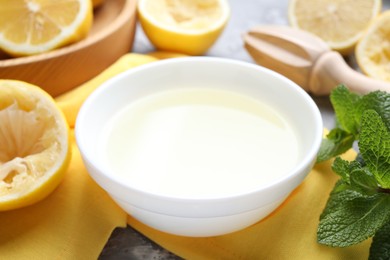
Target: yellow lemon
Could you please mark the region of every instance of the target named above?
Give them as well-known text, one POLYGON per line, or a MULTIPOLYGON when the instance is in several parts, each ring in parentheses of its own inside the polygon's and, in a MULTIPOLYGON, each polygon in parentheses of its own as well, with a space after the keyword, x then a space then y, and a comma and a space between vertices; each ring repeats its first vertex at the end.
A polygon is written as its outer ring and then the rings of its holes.
POLYGON ((355 54, 356 59, 359 66, 363 73, 369 76, 377 79, 386 81, 390 81, 390 37, 389 39, 390 31, 390 11, 385 11, 387 12, 382 13, 378 18, 374 20, 373 24, 367 31, 358 43, 356 47, 355 54))
POLYGON ((48 51, 79 40, 85 37, 88 33, 92 24, 93 14, 92 4, 91 0, 69 0, 65 1, 61 0, 0 0, 0 48, 11 55, 16 56, 20 56, 31 55, 48 51))
POLYGON ((51 96, 38 87, 21 81, 11 80, 0 80, 0 211, 15 209, 36 203, 50 194, 60 183, 63 178, 71 156, 69 128, 62 112, 57 106, 51 96))
POLYGON ((295 0, 290 0, 288 11, 288 16, 291 26, 297 28, 313 33, 321 38, 334 50, 338 51, 344 55, 349 54, 353 51, 356 44, 376 16, 380 13, 382 5, 381 0, 295 0))
POLYGON ((141 25, 146 35, 154 46, 160 50, 175 52, 191 55, 200 55, 206 52, 216 41, 227 24, 230 14, 229 6, 226 0, 140 0, 138 4, 138 12, 141 25))

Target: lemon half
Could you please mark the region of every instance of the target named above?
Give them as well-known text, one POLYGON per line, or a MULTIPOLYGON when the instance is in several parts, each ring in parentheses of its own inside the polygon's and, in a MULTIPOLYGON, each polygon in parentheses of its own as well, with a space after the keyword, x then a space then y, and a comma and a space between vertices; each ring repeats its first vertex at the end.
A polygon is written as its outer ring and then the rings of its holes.
POLYGON ((342 54, 349 54, 353 51, 357 41, 361 38, 365 31, 370 25, 375 17, 380 13, 382 5, 382 0, 330 0, 290 0, 288 11, 289 24, 293 27, 298 28, 313 33, 321 38, 334 50, 338 51, 342 54))
POLYGON ((31 55, 48 51, 79 40, 87 36, 92 24, 93 13, 92 0, 13 0, 0 0, 0 48, 9 54, 15 56, 20 56, 31 55))
POLYGON ((355 54, 356 59, 359 66, 363 73, 369 76, 377 79, 386 81, 390 81, 390 37, 389 39, 390 31, 390 11, 385 11, 378 17, 374 20, 373 24, 364 35, 358 43, 356 47, 355 54))
POLYGON ((0 211, 10 210, 22 207, 38 202, 50 194, 59 184, 63 178, 71 157, 69 128, 62 112, 56 105, 52 97, 38 87, 21 81, 9 80, 0 80, 0 211))
POLYGON ((220 35, 227 24, 230 14, 229 6, 226 0, 140 0, 138 3, 138 12, 141 25, 146 35, 154 46, 160 50, 181 53, 191 55, 200 55, 204 53, 213 45, 220 35))

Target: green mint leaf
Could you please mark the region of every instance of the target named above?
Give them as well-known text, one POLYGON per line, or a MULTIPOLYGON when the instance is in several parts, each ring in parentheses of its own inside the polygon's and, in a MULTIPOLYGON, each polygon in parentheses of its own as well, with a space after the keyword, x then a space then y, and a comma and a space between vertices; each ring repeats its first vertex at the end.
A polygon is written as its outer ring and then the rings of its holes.
POLYGON ((326 139, 323 139, 317 157, 317 162, 325 161, 342 154, 349 150, 352 146, 354 141, 355 141, 355 137, 351 134, 339 128, 334 128, 336 129, 332 129, 326 137, 326 139))
POLYGON ((381 228, 378 231, 373 238, 373 241, 370 248, 369 260, 385 260, 390 259, 390 222, 388 222, 381 228))
MULTIPOLYGON (((368 169, 360 167, 361 166, 356 166, 351 170, 350 177, 351 188, 361 193, 369 195, 373 195, 378 192, 378 183, 375 178, 368 169)), ((354 163, 358 164, 357 162, 354 163)))
POLYGON ((339 157, 337 157, 333 163, 332 166, 332 170, 342 178, 342 180, 348 184, 350 184, 350 164, 348 161, 344 160, 339 157))
POLYGON ((373 110, 368 110, 363 113, 361 130, 359 143, 358 143, 360 152, 366 164, 366 166, 375 177, 381 187, 386 189, 390 188, 390 132, 377 112, 373 110))
MULTIPOLYGON (((360 118, 365 110, 371 109, 375 110, 382 118, 384 120, 385 124, 390 131, 390 93, 381 91, 374 91, 376 92, 371 92, 361 97, 363 98, 358 102, 356 109, 356 115, 360 116, 360 118)), ((360 119, 358 118, 358 122, 360 122, 360 119)))
POLYGON ((358 193, 358 192, 351 189, 350 190, 350 185, 349 185, 342 180, 339 180, 334 187, 329 197, 326 205, 319 219, 323 219, 324 217, 332 212, 338 208, 340 204, 346 201, 352 200, 359 197, 362 197, 363 195, 358 193))
POLYGON ((347 184, 349 189, 354 190, 362 194, 372 195, 378 192, 378 183, 375 178, 370 172, 367 168, 363 167, 361 163, 356 160, 351 162, 344 160, 339 157, 337 157, 332 165, 332 170, 341 177, 343 181, 347 184))
POLYGON ((349 91, 348 88, 343 85, 340 85, 332 91, 330 97, 331 102, 335 111, 336 118, 342 129, 354 135, 358 134, 359 126, 359 121, 356 120, 355 111, 358 102, 362 97, 358 95, 349 91))
POLYGON ((317 239, 319 243, 336 247, 344 247, 353 245, 361 242, 372 236, 386 223, 390 220, 390 195, 378 193, 374 195, 370 196, 363 195, 357 192, 346 189, 335 194, 338 198, 330 198, 331 203, 326 205, 332 208, 326 210, 321 214, 320 221, 317 232, 317 239), (345 200, 342 199, 344 196, 345 200))

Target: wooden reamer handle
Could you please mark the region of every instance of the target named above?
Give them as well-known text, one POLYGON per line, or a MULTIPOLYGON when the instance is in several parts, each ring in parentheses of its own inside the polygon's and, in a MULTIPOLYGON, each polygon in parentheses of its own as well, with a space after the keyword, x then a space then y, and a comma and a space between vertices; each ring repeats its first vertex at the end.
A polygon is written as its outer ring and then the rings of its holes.
POLYGON ((361 94, 365 94, 372 91, 378 90, 390 92, 390 82, 382 81, 370 78, 351 68, 339 53, 334 51, 330 51, 325 53, 319 57, 312 69, 309 86, 309 91, 314 94, 319 95, 327 95, 335 87, 340 84, 344 84, 352 91, 361 94))

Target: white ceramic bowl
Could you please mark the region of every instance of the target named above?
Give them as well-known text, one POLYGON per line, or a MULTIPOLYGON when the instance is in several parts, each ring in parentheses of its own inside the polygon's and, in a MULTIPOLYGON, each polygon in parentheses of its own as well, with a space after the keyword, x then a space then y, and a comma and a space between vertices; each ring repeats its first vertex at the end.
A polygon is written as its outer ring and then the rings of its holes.
POLYGON ((257 222, 276 209, 293 190, 302 182, 313 166, 321 142, 323 128, 320 112, 310 96, 297 85, 279 74, 257 65, 227 59, 204 57, 189 57, 160 61, 129 70, 109 80, 96 90, 84 103, 77 118, 75 131, 78 146, 87 169, 92 177, 113 199, 124 210, 138 220, 158 230, 178 235, 199 237, 220 235, 240 230, 257 222), (276 109, 287 119, 295 130, 299 143, 300 154, 297 164, 281 178, 266 185, 260 185, 255 189, 219 197, 194 199, 175 196, 164 196, 138 189, 109 171, 98 158, 97 141, 105 125, 114 114, 130 102, 157 92, 179 87, 200 87, 224 89, 251 96, 276 109))

